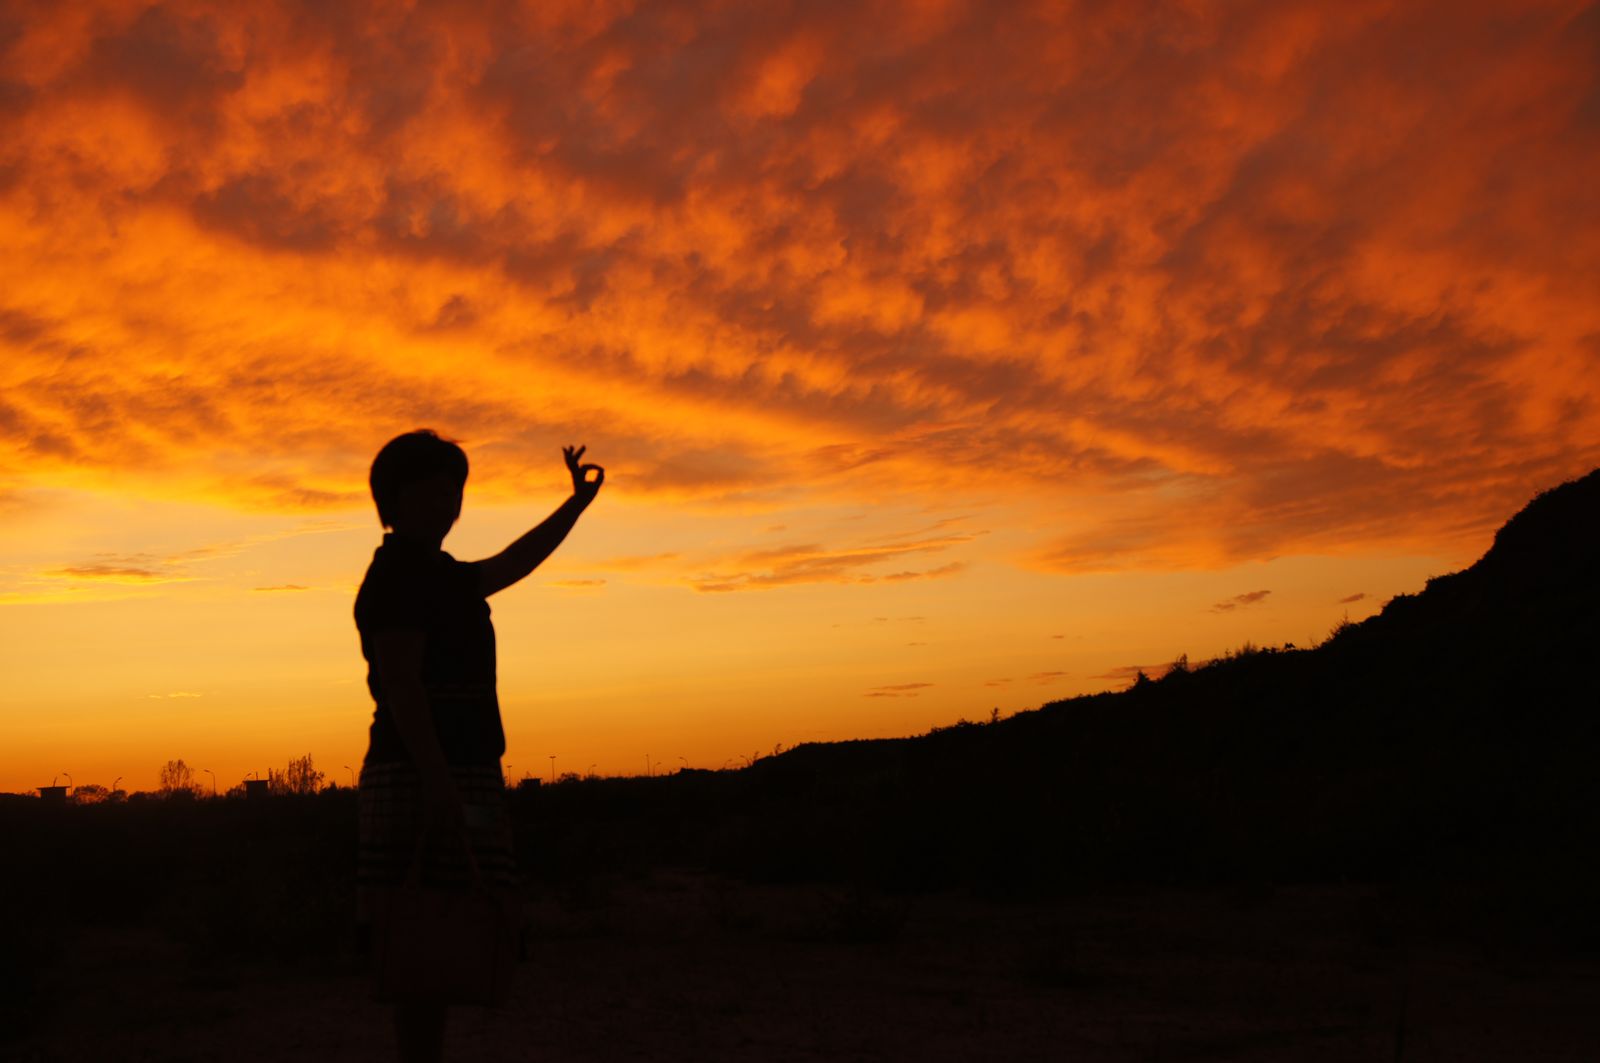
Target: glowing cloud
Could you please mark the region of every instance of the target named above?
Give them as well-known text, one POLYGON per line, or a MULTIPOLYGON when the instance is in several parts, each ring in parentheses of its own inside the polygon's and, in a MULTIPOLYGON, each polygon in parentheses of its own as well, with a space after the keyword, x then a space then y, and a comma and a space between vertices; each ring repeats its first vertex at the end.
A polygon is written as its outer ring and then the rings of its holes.
MULTIPOLYGON (((1065 5, 675 6, 416 7, 106 3, 38 8, 10 21, 0 83, 0 349, 0 498, 45 483, 126 484, 257 508, 318 510, 361 502, 365 461, 393 432, 428 423, 468 440, 494 493, 554 482, 546 452, 580 438, 606 457, 617 491, 691 504, 755 506, 937 494, 1024 501, 1057 525, 1028 555, 1044 568, 1180 567, 1466 534, 1600 457, 1596 233, 1593 20, 1580 4, 1494 4, 1065 5)), ((827 557, 705 577, 708 591, 851 570, 850 560, 827 557)))

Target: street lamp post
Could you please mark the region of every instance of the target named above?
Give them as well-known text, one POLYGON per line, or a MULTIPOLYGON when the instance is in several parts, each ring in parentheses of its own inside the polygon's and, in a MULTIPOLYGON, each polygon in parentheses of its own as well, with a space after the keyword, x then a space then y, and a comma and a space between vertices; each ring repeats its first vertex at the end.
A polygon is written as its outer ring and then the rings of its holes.
POLYGON ((345 765, 346 770, 350 772, 351 780, 351 788, 355 790, 356 786, 355 775, 353 769, 350 765, 345 765))
POLYGON ((202 769, 203 772, 210 775, 213 781, 213 797, 217 797, 217 782, 215 774, 211 769, 202 769))
POLYGON ((556 755, 548 755, 551 763, 551 784, 554 785, 556 779, 555 772, 555 767, 556 755))

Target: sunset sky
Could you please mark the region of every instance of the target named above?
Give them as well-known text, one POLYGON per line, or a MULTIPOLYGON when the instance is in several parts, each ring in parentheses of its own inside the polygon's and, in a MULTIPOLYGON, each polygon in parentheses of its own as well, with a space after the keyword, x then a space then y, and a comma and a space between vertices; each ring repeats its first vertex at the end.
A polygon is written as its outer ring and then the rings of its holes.
POLYGON ((371 456, 391 436, 424 425, 463 442, 472 462, 464 515, 445 547, 463 560, 493 553, 567 496, 560 446, 584 443, 608 481, 564 547, 526 582, 494 598, 510 773, 627 772, 736 764, 779 743, 895 735, 1127 684, 1131 670, 1254 643, 1308 643, 1482 554, 1496 526, 1536 493, 1600 464, 1600 12, 1581 3, 642 3, 0 3, 0 791, 72 781, 147 790, 169 757, 213 772, 222 789, 306 752, 341 785, 364 752, 371 710, 350 607, 381 532, 365 486, 371 456))

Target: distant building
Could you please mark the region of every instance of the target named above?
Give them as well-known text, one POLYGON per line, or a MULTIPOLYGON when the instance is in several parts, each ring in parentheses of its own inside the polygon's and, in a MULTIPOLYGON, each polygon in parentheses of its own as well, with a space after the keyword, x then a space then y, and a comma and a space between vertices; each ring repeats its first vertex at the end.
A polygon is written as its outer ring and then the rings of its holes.
POLYGON ((244 784, 246 798, 252 800, 263 799, 270 795, 269 780, 255 779, 245 779, 244 784))
POLYGON ((41 798, 46 804, 63 805, 67 804, 67 795, 68 787, 52 785, 38 788, 41 798))

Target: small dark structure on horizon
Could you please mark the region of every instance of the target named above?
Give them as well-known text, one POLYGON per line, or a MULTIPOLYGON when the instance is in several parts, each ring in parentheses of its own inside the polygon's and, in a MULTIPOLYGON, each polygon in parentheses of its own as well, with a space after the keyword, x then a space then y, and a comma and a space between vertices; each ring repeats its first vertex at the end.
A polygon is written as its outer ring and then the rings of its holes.
POLYGON ((247 779, 243 782, 245 793, 245 797, 249 800, 265 799, 270 795, 269 780, 257 779, 247 779))
POLYGON ((52 785, 38 788, 41 799, 47 804, 54 805, 66 805, 68 786, 52 785))

